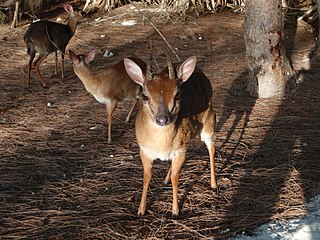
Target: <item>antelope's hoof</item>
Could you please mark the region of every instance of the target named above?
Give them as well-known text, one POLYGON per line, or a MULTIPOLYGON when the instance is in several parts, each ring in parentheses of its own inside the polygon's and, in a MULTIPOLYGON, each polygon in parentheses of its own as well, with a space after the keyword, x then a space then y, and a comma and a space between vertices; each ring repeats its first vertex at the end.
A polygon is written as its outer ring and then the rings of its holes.
POLYGON ((173 209, 172 213, 172 217, 179 217, 179 210, 175 211, 173 209))
POLYGON ((141 211, 139 208, 137 215, 140 216, 144 216, 145 215, 145 211, 141 211))
POLYGON ((211 185, 212 190, 216 192, 215 193, 219 194, 219 187, 215 186, 217 187, 212 187, 211 185))

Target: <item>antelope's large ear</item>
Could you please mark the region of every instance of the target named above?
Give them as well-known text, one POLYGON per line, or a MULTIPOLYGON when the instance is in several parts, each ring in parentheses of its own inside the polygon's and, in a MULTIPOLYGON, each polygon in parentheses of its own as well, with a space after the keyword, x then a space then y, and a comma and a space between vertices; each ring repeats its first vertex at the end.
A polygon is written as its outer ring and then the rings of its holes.
POLYGON ((74 10, 72 6, 68 4, 63 4, 64 10, 69 13, 74 13, 74 10))
POLYGON ((80 63, 80 59, 77 54, 76 54, 71 50, 69 48, 69 56, 71 60, 74 64, 79 64, 80 63))
POLYGON ((143 72, 139 66, 135 62, 128 58, 124 58, 124 65, 127 73, 133 81, 142 86, 143 86, 146 79, 145 74, 144 76, 143 72))
POLYGON ((88 64, 92 61, 94 60, 96 52, 94 48, 93 50, 92 50, 88 53, 86 55, 84 59, 85 63, 88 64))
POLYGON ((191 75, 194 71, 196 66, 196 56, 193 56, 189 58, 180 65, 177 71, 177 77, 183 81, 181 82, 184 82, 188 80, 191 75))

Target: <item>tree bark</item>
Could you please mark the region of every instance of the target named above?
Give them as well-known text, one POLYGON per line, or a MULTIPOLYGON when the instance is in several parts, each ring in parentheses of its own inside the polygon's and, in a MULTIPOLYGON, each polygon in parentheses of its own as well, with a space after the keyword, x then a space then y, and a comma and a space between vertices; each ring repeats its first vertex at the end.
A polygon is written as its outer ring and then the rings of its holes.
POLYGON ((244 28, 244 34, 245 38, 247 59, 249 71, 249 81, 248 88, 250 95, 261 98, 280 97, 284 96, 287 88, 294 76, 294 72, 290 63, 286 56, 284 45, 282 17, 281 0, 246 0, 246 8, 244 28))
POLYGON ((319 28, 318 26, 319 29, 317 30, 319 30, 317 42, 318 46, 319 49, 320 35, 320 0, 316 0, 316 4, 317 8, 318 16, 319 28))

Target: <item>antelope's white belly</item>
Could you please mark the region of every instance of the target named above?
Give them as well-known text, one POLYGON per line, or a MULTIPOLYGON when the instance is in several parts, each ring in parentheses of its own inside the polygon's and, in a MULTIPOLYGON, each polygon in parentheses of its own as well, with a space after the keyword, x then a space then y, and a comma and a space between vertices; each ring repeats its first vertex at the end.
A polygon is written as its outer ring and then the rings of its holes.
POLYGON ((109 100, 111 99, 106 98, 102 96, 97 95, 93 95, 98 102, 105 104, 111 101, 109 100))
POLYGON ((158 151, 160 150, 155 151, 151 149, 146 148, 142 146, 140 146, 141 151, 151 160, 159 159, 164 161, 167 160, 171 160, 183 153, 183 151, 178 149, 179 150, 164 151, 162 150, 158 151))

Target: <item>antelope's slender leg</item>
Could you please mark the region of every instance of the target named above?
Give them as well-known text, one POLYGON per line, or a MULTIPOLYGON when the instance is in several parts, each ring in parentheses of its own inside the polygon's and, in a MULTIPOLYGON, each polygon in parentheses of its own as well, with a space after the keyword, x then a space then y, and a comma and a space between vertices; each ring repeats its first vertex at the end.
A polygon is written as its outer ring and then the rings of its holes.
POLYGON ((38 79, 43 87, 46 87, 47 86, 41 74, 39 69, 40 65, 45 58, 50 54, 48 53, 40 53, 39 57, 35 60, 34 64, 36 72, 37 73, 38 79))
POLYGON ((170 180, 171 176, 172 167, 171 165, 166 176, 164 180, 164 184, 168 184, 170 180))
POLYGON ((136 98, 135 97, 134 102, 127 116, 125 121, 128 122, 129 122, 131 115, 133 111, 139 100, 140 99, 136 98))
POLYGON ((216 115, 212 110, 211 105, 210 105, 205 115, 204 114, 203 128, 200 135, 201 136, 201 140, 206 144, 209 154, 210 160, 210 168, 211 184, 211 188, 213 189, 217 189, 217 182, 215 174, 215 131, 216 119, 216 115))
POLYGON ((65 51, 64 49, 61 53, 60 51, 61 55, 61 68, 62 74, 61 72, 62 77, 61 75, 62 79, 61 79, 63 82, 64 78, 64 59, 65 51))
POLYGON ((30 56, 28 64, 28 73, 27 71, 28 78, 27 87, 30 87, 31 69, 33 60, 34 60, 36 53, 37 52, 33 51, 30 53, 30 56))
POLYGON ((143 190, 140 204, 138 212, 138 215, 144 215, 146 210, 147 194, 148 189, 149 185, 152 175, 152 166, 153 160, 149 158, 145 155, 141 149, 140 150, 140 155, 142 162, 144 171, 144 175, 143 190))
POLYGON ((183 151, 180 155, 173 159, 172 159, 171 178, 172 188, 173 194, 172 213, 173 216, 177 216, 179 215, 178 196, 178 188, 179 176, 180 170, 185 160, 185 157, 186 153, 184 152, 183 151))
POLYGON ((113 101, 109 101, 106 103, 107 109, 107 113, 108 117, 107 115, 108 123, 108 142, 110 143, 112 140, 111 134, 112 124, 113 114, 118 102, 119 101, 115 101, 111 100, 113 101))
POLYGON ((55 76, 57 76, 58 72, 58 58, 57 51, 55 51, 55 76))
POLYGON ((213 189, 217 189, 217 183, 215 173, 215 146, 213 141, 211 144, 209 142, 207 145, 208 150, 210 159, 210 167, 211 183, 211 188, 213 189))

